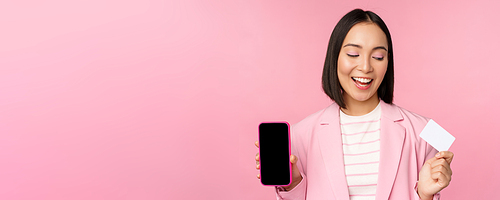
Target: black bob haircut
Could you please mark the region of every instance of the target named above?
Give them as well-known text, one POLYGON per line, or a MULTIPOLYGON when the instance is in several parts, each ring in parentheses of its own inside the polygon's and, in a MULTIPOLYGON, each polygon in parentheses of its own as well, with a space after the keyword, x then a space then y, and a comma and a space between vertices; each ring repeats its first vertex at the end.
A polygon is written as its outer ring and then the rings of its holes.
POLYGON ((376 14, 370 11, 364 11, 360 9, 356 9, 351 11, 342 17, 335 27, 331 35, 328 46, 323 72, 322 77, 322 86, 325 93, 342 108, 346 108, 342 93, 345 91, 341 86, 338 77, 337 70, 338 58, 344 39, 351 28, 355 25, 362 22, 374 23, 385 33, 388 44, 388 64, 386 73, 382 82, 378 89, 377 93, 379 98, 388 104, 392 104, 394 87, 394 73, 393 50, 391 37, 388 28, 382 19, 376 14))

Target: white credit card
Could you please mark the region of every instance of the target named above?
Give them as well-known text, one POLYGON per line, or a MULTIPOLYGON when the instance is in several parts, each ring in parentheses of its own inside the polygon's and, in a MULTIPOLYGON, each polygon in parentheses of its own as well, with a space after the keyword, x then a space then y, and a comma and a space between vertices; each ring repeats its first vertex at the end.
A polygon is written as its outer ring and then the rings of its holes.
POLYGON ((433 120, 431 119, 424 128, 420 134, 420 137, 423 139, 432 146, 439 151, 447 151, 455 140, 455 137, 453 136, 444 129, 433 120))

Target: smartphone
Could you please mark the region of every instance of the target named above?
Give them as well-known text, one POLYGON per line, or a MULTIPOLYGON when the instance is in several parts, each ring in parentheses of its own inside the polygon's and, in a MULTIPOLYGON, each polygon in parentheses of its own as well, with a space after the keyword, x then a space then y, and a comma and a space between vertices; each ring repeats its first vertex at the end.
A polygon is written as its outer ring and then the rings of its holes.
POLYGON ((260 165, 260 180, 263 185, 272 186, 288 186, 291 182, 290 144, 290 125, 286 122, 264 122, 259 125, 259 143, 260 165))

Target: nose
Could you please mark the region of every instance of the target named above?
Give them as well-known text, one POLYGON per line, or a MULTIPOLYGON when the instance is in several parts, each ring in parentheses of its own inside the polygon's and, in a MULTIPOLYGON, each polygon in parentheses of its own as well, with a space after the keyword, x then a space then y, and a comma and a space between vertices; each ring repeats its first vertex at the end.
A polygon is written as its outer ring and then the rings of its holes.
POLYGON ((357 69, 362 72, 366 74, 372 72, 373 70, 373 66, 372 68, 370 56, 369 56, 367 57, 366 57, 362 59, 361 58, 361 62, 358 66, 357 69))

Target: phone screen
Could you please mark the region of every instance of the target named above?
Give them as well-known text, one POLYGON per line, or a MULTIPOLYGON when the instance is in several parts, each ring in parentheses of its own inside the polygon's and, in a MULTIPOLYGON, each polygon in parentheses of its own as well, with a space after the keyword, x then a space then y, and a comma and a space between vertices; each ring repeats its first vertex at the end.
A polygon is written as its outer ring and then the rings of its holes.
POLYGON ((286 122, 273 122, 269 123, 260 123, 259 128, 260 173, 260 177, 262 185, 276 185, 278 186, 289 185, 291 181, 291 164, 289 160, 290 153, 289 150, 289 124, 286 122))

